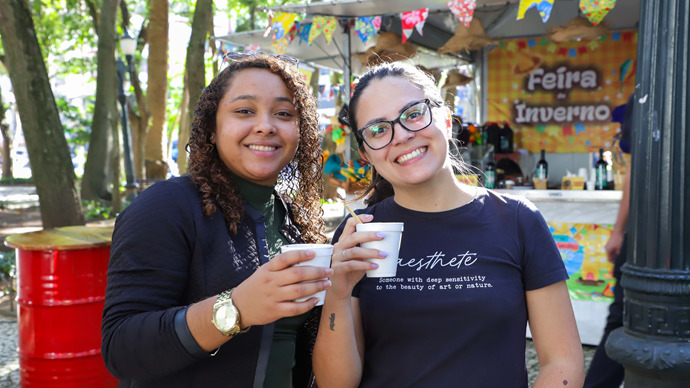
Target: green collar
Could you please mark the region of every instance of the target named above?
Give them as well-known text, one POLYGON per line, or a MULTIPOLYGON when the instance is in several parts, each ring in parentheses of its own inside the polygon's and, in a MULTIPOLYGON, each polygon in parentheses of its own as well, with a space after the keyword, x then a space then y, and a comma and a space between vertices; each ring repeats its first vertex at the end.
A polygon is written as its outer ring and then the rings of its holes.
POLYGON ((274 207, 274 198, 273 194, 275 185, 267 186, 248 181, 233 174, 233 179, 237 186, 243 199, 251 206, 265 215, 274 207))

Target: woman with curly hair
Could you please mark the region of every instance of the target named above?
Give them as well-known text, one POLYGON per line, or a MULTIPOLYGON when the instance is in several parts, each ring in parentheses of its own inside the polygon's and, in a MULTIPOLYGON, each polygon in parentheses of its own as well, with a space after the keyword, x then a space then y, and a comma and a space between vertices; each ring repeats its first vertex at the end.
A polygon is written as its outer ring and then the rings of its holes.
POLYGON ((150 186, 118 216, 113 235, 102 329, 102 352, 108 370, 120 380, 120 387, 309 387, 313 382, 310 357, 320 313, 315 297, 299 303, 295 300, 329 288, 329 268, 292 266, 315 257, 313 252, 279 252, 283 243, 325 243, 320 202, 321 158, 315 100, 297 67, 286 58, 257 53, 234 60, 203 91, 194 113, 189 145, 189 174, 150 186))

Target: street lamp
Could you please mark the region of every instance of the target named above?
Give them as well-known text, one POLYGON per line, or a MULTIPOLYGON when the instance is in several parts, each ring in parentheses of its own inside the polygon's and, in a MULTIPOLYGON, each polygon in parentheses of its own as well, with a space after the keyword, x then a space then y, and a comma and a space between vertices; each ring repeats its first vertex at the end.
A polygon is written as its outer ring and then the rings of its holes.
POLYGON ((130 36, 126 29, 120 41, 120 48, 125 57, 128 64, 124 64, 120 56, 117 60, 117 71, 119 84, 118 87, 118 99, 121 105, 122 115, 121 115, 123 139, 124 161, 126 180, 125 188, 128 193, 127 199, 132 200, 136 195, 136 190, 138 186, 135 175, 133 161, 133 154, 131 144, 132 138, 131 131, 128 120, 128 116, 126 103, 127 97, 124 90, 124 83, 125 73, 130 73, 130 78, 132 68, 131 61, 136 49, 136 40, 130 36))

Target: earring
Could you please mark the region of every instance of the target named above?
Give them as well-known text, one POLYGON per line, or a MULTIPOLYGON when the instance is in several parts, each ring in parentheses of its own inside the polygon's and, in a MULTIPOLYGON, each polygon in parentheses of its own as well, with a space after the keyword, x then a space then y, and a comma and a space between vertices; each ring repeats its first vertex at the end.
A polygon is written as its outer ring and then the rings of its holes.
POLYGON ((210 137, 210 141, 213 142, 215 141, 215 138, 213 134, 211 134, 210 137))

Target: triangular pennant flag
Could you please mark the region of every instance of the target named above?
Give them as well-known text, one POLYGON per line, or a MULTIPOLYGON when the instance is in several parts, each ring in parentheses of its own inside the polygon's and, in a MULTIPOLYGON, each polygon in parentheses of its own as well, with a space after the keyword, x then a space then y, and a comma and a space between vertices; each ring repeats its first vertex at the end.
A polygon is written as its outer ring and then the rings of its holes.
POLYGON ((275 54, 285 54, 287 50, 288 42, 289 44, 288 39, 276 39, 278 40, 273 40, 271 46, 271 51, 275 54))
POLYGON ((609 11, 615 7, 616 0, 580 0, 579 6, 581 10, 586 17, 593 25, 597 25, 607 15, 609 11))
POLYGON ((299 21, 295 21, 292 25, 290 29, 287 33, 287 38, 289 42, 293 41, 297 35, 300 29, 300 25, 299 21))
POLYGON ((309 36, 312 24, 313 23, 310 23, 305 25, 301 25, 299 31, 298 30, 299 44, 301 44, 305 41, 309 44, 309 36))
POLYGON ((265 31, 264 32, 263 36, 264 38, 268 36, 272 29, 272 25, 273 17, 274 16, 273 11, 269 11, 268 14, 268 24, 265 31))
POLYGON ((273 16, 271 23, 272 30, 274 31, 273 39, 276 40, 282 39, 291 29, 294 22, 298 14, 290 13, 276 12, 273 16))
POLYGON ((422 29, 425 21, 428 16, 428 8, 425 8, 416 10, 402 13, 401 17, 402 25, 402 41, 404 44, 411 35, 414 28, 417 28, 417 30, 422 36, 422 29), (421 23, 421 26, 416 26, 421 23))
POLYGON ((468 28, 473 16, 473 14, 476 7, 476 0, 453 0, 446 3, 452 12, 458 19, 461 22, 468 28))
POLYGON ((517 20, 522 20, 525 14, 529 9, 533 7, 537 9, 543 22, 546 23, 550 17, 551 12, 553 7, 554 0, 520 0, 517 17, 517 20))
POLYGON ((310 45, 319 34, 323 33, 325 39, 328 44, 330 44, 335 30, 337 25, 337 19, 333 17, 318 16, 314 16, 312 22, 312 26, 310 30, 308 41, 310 45))
POLYGON ((356 19, 355 24, 355 30, 362 41, 365 43, 367 42, 368 38, 374 35, 379 31, 381 23, 381 16, 373 16, 371 17, 360 17, 356 19))
POLYGON ((261 47, 257 44, 252 44, 250 45, 245 47, 245 52, 257 52, 261 50, 261 47))

